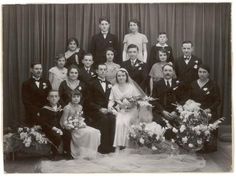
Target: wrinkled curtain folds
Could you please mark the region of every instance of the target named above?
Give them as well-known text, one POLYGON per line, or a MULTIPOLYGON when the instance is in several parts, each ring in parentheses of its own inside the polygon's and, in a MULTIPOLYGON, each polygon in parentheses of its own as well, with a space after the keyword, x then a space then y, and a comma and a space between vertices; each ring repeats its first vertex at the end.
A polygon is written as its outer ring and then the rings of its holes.
POLYGON ((128 31, 128 21, 132 18, 140 19, 141 25, 141 32, 145 34, 149 41, 147 46, 149 51, 151 46, 156 43, 158 32, 165 31, 168 36, 168 44, 172 46, 175 58, 181 54, 181 44, 183 40, 191 40, 194 45, 194 54, 202 58, 203 62, 211 67, 211 77, 216 80, 221 89, 222 103, 220 110, 221 114, 227 118, 226 123, 231 124, 231 36, 231 4, 227 3, 180 3, 176 4, 172 3, 166 4, 90 4, 30 5, 3 5, 2 9, 3 15, 3 110, 4 126, 17 126, 24 118, 24 111, 21 98, 21 86, 22 82, 30 77, 29 67, 32 61, 39 61, 43 64, 44 76, 47 76, 47 72, 50 67, 54 66, 54 56, 65 51, 66 47, 66 40, 73 36, 79 39, 80 46, 88 52, 92 35, 98 32, 98 19, 102 16, 106 16, 110 18, 111 24, 111 32, 117 35, 119 40, 121 51, 124 36, 128 31))

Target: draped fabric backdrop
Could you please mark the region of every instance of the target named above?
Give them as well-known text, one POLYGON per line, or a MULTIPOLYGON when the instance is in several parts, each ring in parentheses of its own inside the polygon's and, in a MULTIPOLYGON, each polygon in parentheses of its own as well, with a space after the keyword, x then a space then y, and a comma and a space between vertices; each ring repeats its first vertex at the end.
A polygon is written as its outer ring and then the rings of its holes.
POLYGON ((220 87, 222 99, 222 104, 219 110, 227 119, 224 123, 231 124, 231 20, 231 4, 227 3, 190 3, 164 4, 96 4, 34 5, 3 5, 3 93, 4 126, 17 126, 24 118, 24 111, 21 96, 21 88, 22 82, 30 77, 30 73, 29 69, 32 61, 38 61, 42 62, 44 71, 44 76, 47 76, 47 72, 50 67, 54 66, 54 55, 65 52, 66 46, 66 40, 70 37, 74 36, 78 39, 82 48, 88 52, 92 35, 98 32, 98 19, 102 16, 106 16, 110 18, 111 24, 111 33, 117 34, 122 51, 122 42, 125 34, 128 33, 128 20, 135 17, 141 21, 141 32, 145 34, 149 41, 147 46, 149 51, 151 46, 156 43, 158 32, 165 31, 168 36, 168 44, 172 46, 175 58, 181 54, 181 43, 185 40, 192 40, 195 49, 194 54, 202 58, 203 62, 211 67, 211 77, 216 80, 220 87))

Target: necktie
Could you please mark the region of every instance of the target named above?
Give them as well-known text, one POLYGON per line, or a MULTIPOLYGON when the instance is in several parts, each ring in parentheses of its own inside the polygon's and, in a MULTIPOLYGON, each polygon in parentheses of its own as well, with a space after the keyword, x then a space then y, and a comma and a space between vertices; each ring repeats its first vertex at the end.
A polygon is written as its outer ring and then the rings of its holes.
POLYGON ((131 60, 131 66, 134 66, 135 62, 134 60, 131 60))
POLYGON ((171 87, 169 81, 166 81, 166 85, 168 89, 169 88, 171 87))
POLYGON ((86 69, 88 74, 89 74, 89 69, 86 69))

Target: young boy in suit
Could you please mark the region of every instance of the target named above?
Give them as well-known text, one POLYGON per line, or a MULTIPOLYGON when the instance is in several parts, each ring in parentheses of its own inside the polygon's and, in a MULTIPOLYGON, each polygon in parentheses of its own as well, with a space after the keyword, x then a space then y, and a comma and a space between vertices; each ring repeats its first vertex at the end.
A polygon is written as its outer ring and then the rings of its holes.
MULTIPOLYGON (((97 65, 101 63, 105 63, 106 61, 105 50, 110 47, 111 47, 118 53, 119 53, 118 44, 118 40, 116 35, 110 33, 109 30, 110 26, 110 22, 108 18, 104 17, 103 17, 99 19, 99 24, 100 32, 92 37, 91 46, 91 53, 93 54, 95 65, 97 65)), ((116 63, 118 62, 119 64, 119 61, 115 61, 116 63)), ((119 58, 121 57, 117 57, 115 58, 119 58)))
POLYGON ((174 60, 172 49, 172 47, 167 44, 168 39, 167 37, 167 33, 165 32, 160 32, 157 39, 158 43, 153 46, 152 47, 150 52, 149 63, 149 67, 150 69, 155 62, 156 62, 159 57, 159 50, 164 49, 166 52, 167 50, 167 62, 172 62, 173 64, 174 60))
POLYGON ((58 154, 62 154, 63 152, 63 144, 64 146, 64 150, 68 153, 66 154, 70 154, 70 143, 71 137, 70 132, 67 131, 62 129, 60 125, 60 121, 63 111, 62 107, 58 102, 60 98, 59 95, 58 91, 54 90, 49 91, 47 98, 48 102, 48 103, 41 108, 38 114, 39 116, 39 121, 43 131, 46 135, 47 138, 52 142, 51 147, 52 151, 52 155, 51 159, 53 160, 57 160, 58 156, 58 154))
POLYGON ((88 54, 85 54, 83 59, 82 62, 84 66, 81 69, 80 67, 79 74, 79 80, 83 81, 83 82, 88 86, 92 79, 93 80, 96 76, 96 72, 93 67, 93 63, 94 63, 93 59, 93 55, 90 53, 86 53, 88 54))
POLYGON ((127 47, 127 51, 129 59, 126 61, 125 61, 122 63, 122 67, 126 69, 128 72, 131 78, 144 90, 145 90, 148 83, 147 82, 148 80, 147 75, 147 71, 146 64, 138 59, 138 46, 135 45, 135 44, 131 44, 127 47))

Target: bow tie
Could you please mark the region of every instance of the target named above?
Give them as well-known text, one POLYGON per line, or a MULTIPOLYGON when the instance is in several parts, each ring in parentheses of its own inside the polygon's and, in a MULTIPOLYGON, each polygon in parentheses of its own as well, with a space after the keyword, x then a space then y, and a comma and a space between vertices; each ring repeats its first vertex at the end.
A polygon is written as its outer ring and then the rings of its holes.
POLYGON ((107 32, 100 32, 104 35, 107 35, 109 33, 107 32))
POLYGON ((41 78, 38 79, 34 78, 33 77, 33 81, 36 82, 40 82, 41 78))
POLYGON ((186 60, 188 60, 192 57, 190 56, 184 56, 185 61, 186 60))
POLYGON ((106 81, 104 80, 99 79, 100 82, 102 83, 106 83, 106 81))

